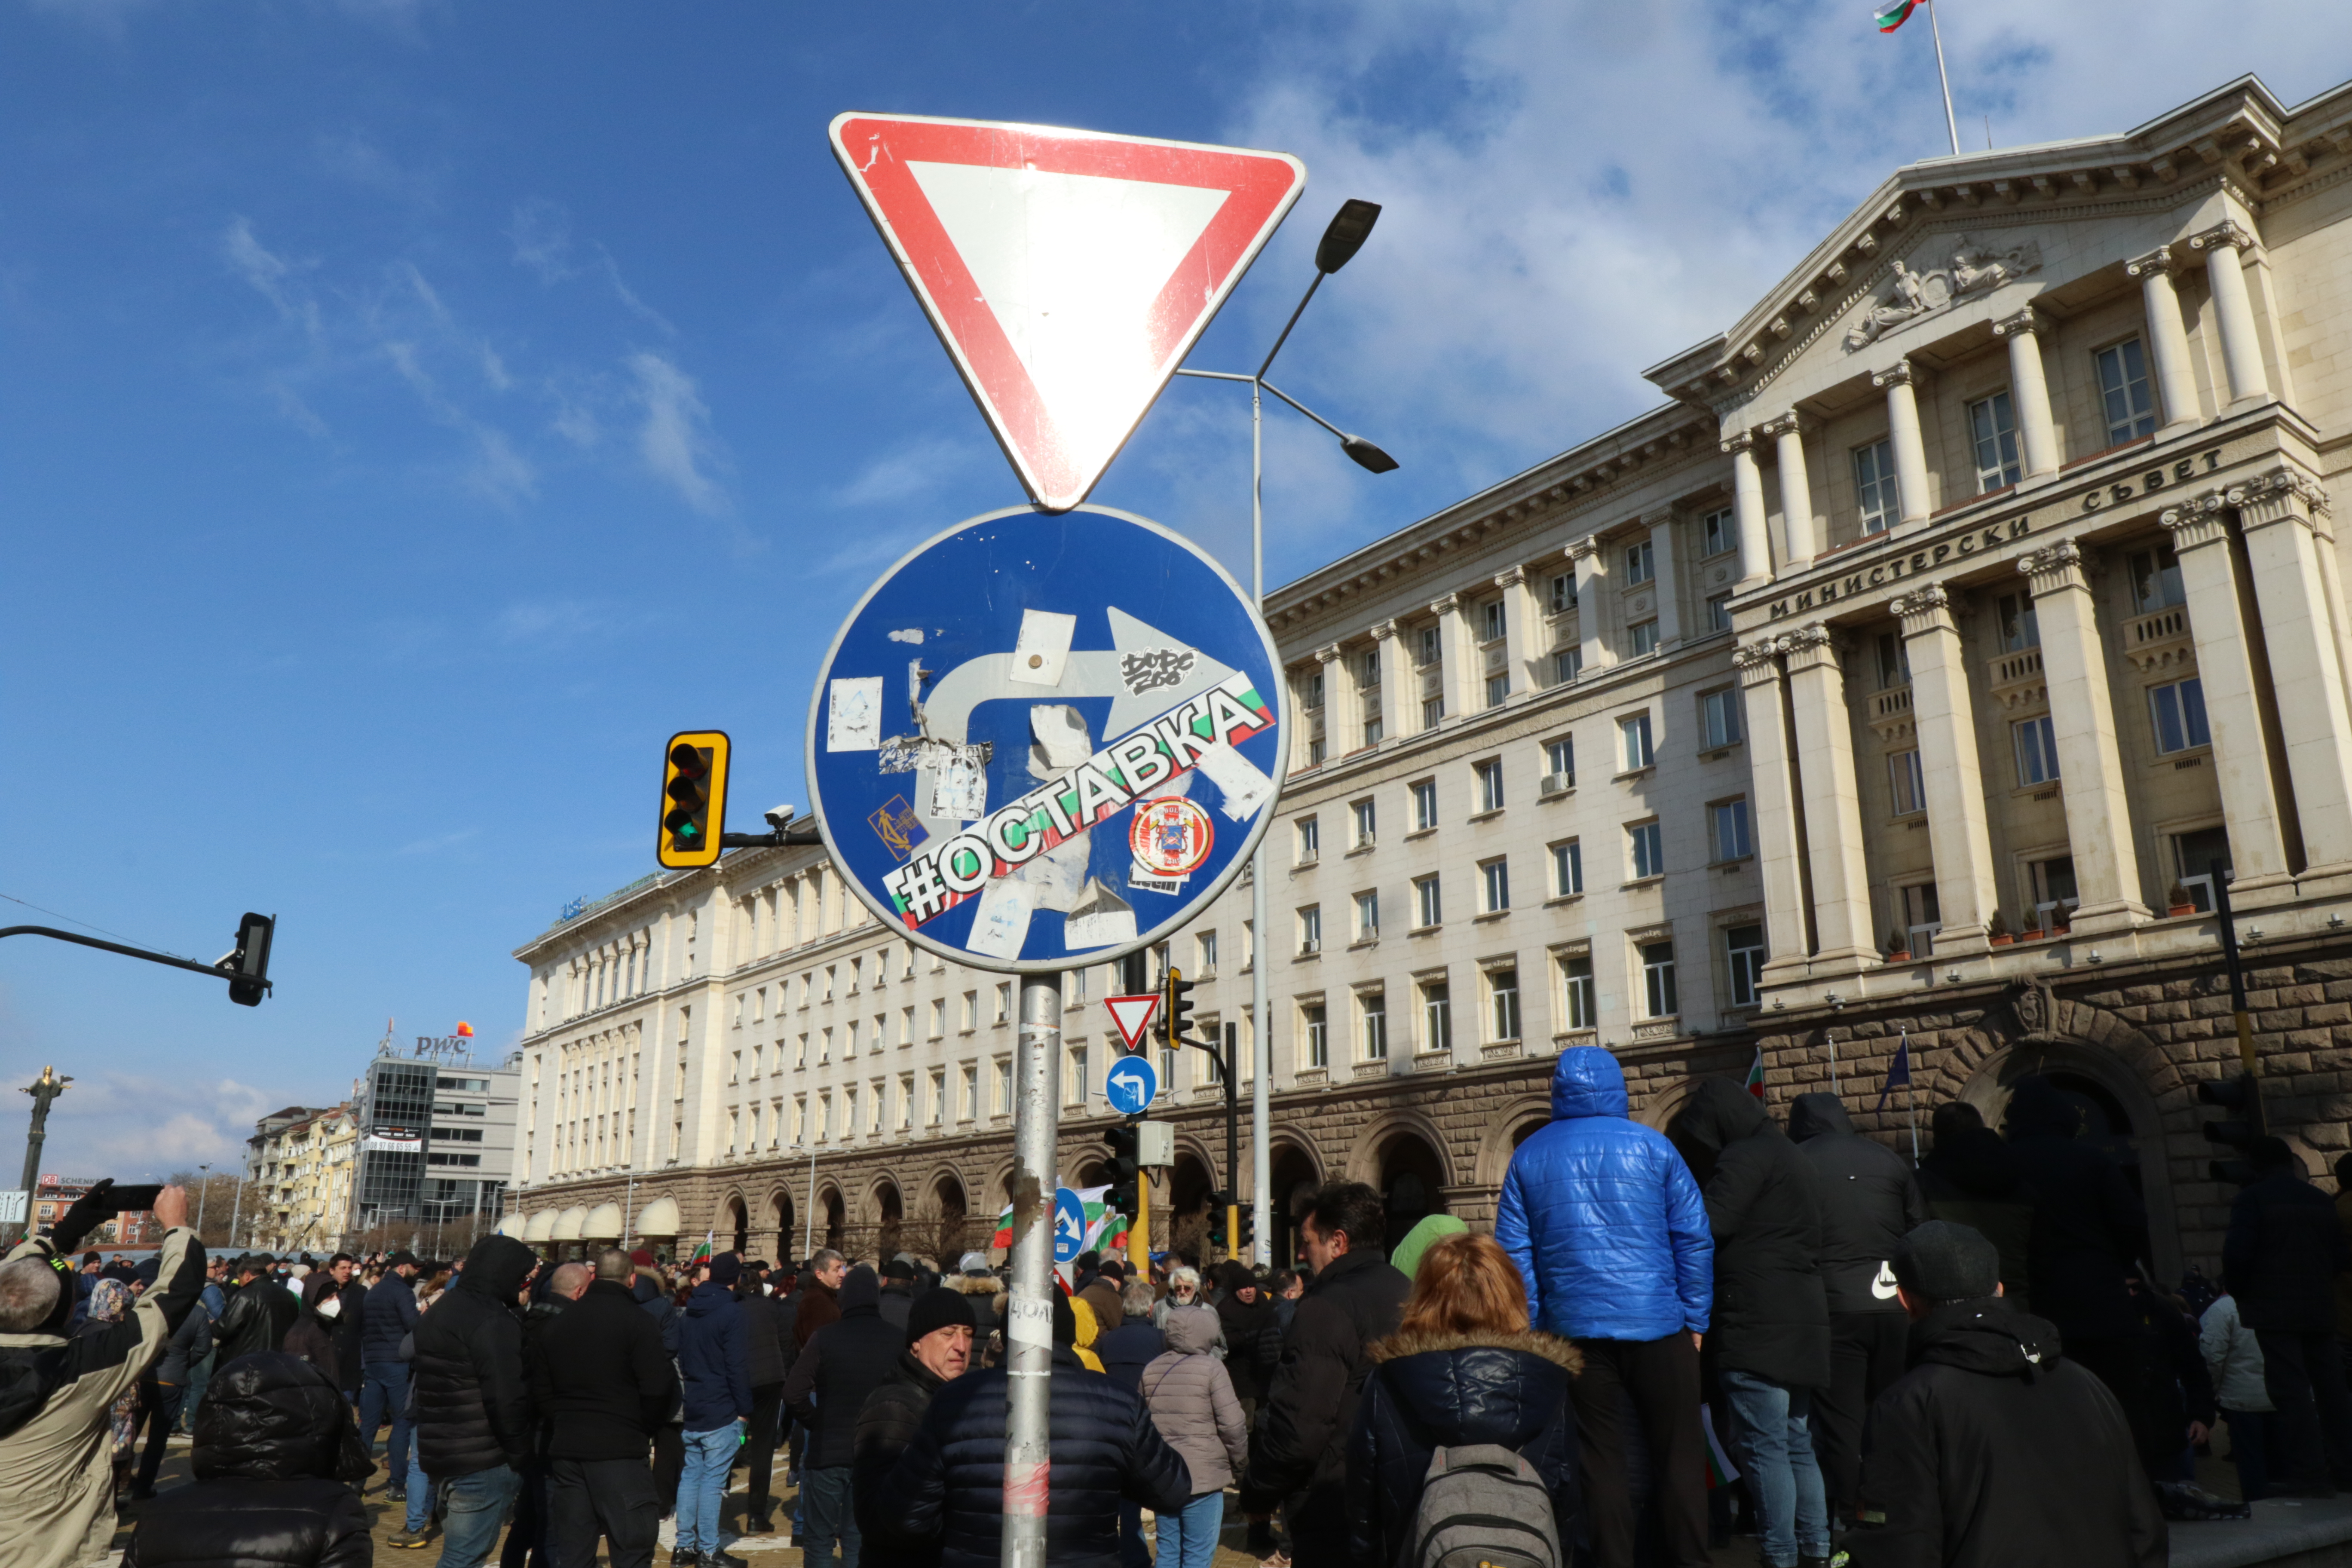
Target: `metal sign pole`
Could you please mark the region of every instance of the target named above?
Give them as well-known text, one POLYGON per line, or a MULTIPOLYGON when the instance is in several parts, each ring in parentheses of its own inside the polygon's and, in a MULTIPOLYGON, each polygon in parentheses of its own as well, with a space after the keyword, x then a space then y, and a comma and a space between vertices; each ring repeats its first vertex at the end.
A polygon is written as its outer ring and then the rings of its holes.
POLYGON ((1056 1177, 1057 1104, 1054 1077, 1060 1052, 1061 975, 1054 973, 1024 974, 1020 991, 1020 1028, 1016 1052, 1012 1291, 1006 1326, 1007 1423, 1001 1546, 1003 1562, 1012 1568, 1044 1568, 1050 1465, 1049 1421, 1054 1282, 1053 1194, 1056 1177))
MULTIPOLYGON (((1271 1265, 1270 1089, 1270 1005, 1268 993, 1266 856, 1262 839, 1252 860, 1252 982, 1253 1002, 1251 1121, 1252 1141, 1252 1201, 1255 1244, 1250 1256, 1256 1264, 1271 1265)), ((1253 597, 1262 622, 1265 610, 1262 487, 1262 382, 1253 380, 1253 597)))

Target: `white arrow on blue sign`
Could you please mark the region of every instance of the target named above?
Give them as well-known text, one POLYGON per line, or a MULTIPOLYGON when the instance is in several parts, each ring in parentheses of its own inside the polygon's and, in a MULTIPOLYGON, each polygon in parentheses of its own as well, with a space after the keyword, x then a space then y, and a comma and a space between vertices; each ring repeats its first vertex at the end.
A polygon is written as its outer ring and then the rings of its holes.
POLYGON ((1159 1088, 1157 1073, 1148 1057, 1139 1054, 1121 1057, 1109 1068, 1106 1075, 1104 1088, 1106 1098, 1113 1110, 1123 1115, 1139 1115, 1153 1103, 1159 1088))
POLYGON ((1056 1187, 1055 1196, 1054 1254, 1056 1264, 1074 1262, 1085 1248, 1087 1220, 1083 1204, 1076 1192, 1066 1187, 1056 1187))

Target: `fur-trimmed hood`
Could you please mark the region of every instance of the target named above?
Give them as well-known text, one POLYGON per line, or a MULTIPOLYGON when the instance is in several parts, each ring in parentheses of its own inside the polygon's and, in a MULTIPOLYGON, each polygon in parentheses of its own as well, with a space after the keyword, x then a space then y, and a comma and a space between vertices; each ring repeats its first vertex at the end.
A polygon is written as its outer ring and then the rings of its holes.
POLYGON ((1004 1294, 1005 1286, 993 1276, 976 1276, 958 1274, 943 1277, 941 1287, 969 1297, 984 1297, 992 1298, 1004 1294))
POLYGON ((1367 1357, 1377 1364, 1425 1353, 1485 1348, 1522 1352, 1553 1363, 1572 1375, 1580 1374, 1583 1363, 1581 1353, 1570 1341, 1541 1332, 1523 1331, 1512 1333, 1441 1333, 1401 1332, 1378 1341, 1367 1347, 1367 1357))

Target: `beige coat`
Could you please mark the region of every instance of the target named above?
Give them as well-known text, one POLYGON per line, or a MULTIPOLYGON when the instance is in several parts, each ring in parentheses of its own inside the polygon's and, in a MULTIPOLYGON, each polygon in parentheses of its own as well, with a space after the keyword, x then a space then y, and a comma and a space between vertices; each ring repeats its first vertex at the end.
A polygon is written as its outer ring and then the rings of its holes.
MULTIPOLYGON (((188 1227, 168 1231, 162 1247, 157 1284, 142 1297, 123 1322, 69 1341, 56 1333, 0 1334, 0 1350, 62 1350, 67 1357, 63 1379, 31 1419, 0 1440, 0 1563, 9 1568, 81 1568, 108 1555, 115 1529, 110 1408, 158 1357, 173 1329, 193 1305, 204 1281, 204 1249, 188 1227)), ((48 1241, 37 1239, 18 1245, 8 1258, 53 1256, 48 1241)), ((60 1274, 60 1286, 70 1294, 70 1277, 60 1274)))
POLYGON ((1182 1457, 1190 1471, 1194 1497, 1223 1490, 1248 1464, 1247 1425, 1224 1363, 1209 1351, 1210 1338, 1218 1324, 1214 1312, 1181 1310, 1171 1314, 1165 1333, 1170 1349, 1146 1364, 1138 1387, 1162 1438, 1182 1457))

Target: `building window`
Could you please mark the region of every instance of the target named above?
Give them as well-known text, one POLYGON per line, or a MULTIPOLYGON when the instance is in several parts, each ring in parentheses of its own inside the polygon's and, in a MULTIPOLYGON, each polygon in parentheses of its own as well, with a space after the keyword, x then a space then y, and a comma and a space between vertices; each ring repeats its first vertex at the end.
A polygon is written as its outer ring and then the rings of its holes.
POLYGON ((1422 727, 1424 731, 1433 729, 1441 723, 1444 714, 1444 700, 1441 695, 1424 699, 1422 705, 1422 727))
POLYGON ((1740 696, 1737 688, 1727 687, 1700 694, 1703 741, 1702 749, 1712 750, 1728 746, 1742 740, 1740 696))
POLYGON ((1368 798, 1352 803, 1351 810, 1353 827, 1353 847, 1360 849, 1372 847, 1376 842, 1376 807, 1374 800, 1368 798))
POLYGON ((1659 626, 1655 617, 1632 624, 1628 628, 1631 657, 1638 658, 1654 653, 1658 647, 1659 626))
POLYGON ((1319 952, 1321 936, 1319 906, 1308 906, 1297 910, 1299 942, 1299 951, 1302 955, 1311 955, 1319 952))
POLYGON ((1200 933, 1196 938, 1197 973, 1203 975, 1212 974, 1217 968, 1219 953, 1218 934, 1215 931, 1207 931, 1200 933))
POLYGON ((1580 840, 1572 838, 1550 847, 1554 897, 1568 897, 1583 893, 1580 840))
POLYGON ((1302 707, 1307 709, 1321 709, 1325 704, 1325 678, 1319 667, 1315 671, 1301 678, 1302 707))
POLYGON ((994 994, 994 1022, 1000 1026, 1009 1022, 1013 1015, 1013 984, 1008 981, 997 984, 994 994))
POLYGON ((994 1059, 995 1074, 995 1099, 993 1108, 996 1114, 1009 1114, 1013 1105, 1013 1060, 1008 1057, 1001 1057, 994 1059))
POLYGON ((1321 1002, 1301 1005, 1301 1016, 1307 1058, 1304 1066, 1319 1068, 1328 1067, 1328 1029, 1327 1009, 1321 1002))
POLYGON ((1890 439, 1885 439, 1853 449, 1853 458, 1862 531, 1865 536, 1885 531, 1900 519, 1900 496, 1890 439))
POLYGON ((1450 986, 1445 981, 1423 982, 1421 986, 1423 1022, 1422 1050, 1428 1052, 1452 1050, 1450 1003, 1450 986))
POLYGON ((2201 692, 2201 679, 2192 678, 2151 688, 2148 694, 2154 721, 2158 752, 2168 754, 2211 743, 2201 692))
POLYGON ((1069 1047, 1066 1056, 1066 1071, 1065 1089, 1065 1104, 1072 1106, 1084 1106, 1088 1095, 1087 1048, 1083 1043, 1069 1047))
POLYGON ((2127 560, 2137 615, 2145 615, 2185 603, 2185 593, 2176 554, 2168 544, 2148 551, 2134 552, 2127 560))
POLYGON ((2044 715, 2016 723, 2012 727, 2018 781, 2021 786, 2038 785, 2056 780, 2060 775, 2059 762, 2054 748, 2054 730, 2051 717, 2044 715))
POLYGON ((1887 690, 1908 685, 1912 679, 1907 661, 1907 647, 1899 634, 1892 632, 1878 633, 1875 642, 1878 689, 1887 690))
POLYGON ((1433 780, 1423 780, 1413 784, 1411 788, 1414 809, 1415 831, 1433 830, 1438 825, 1438 805, 1436 785, 1433 780))
POLYGON ((1704 557, 1711 557, 1727 552, 1737 548, 1738 541, 1735 512, 1730 509, 1720 509, 1705 514, 1701 521, 1704 557))
POLYGON ((1549 604, 1550 613, 1557 615, 1573 610, 1578 606, 1574 574, 1570 572, 1555 574, 1549 580, 1549 604))
POLYGON ((1492 913, 1507 910, 1510 906, 1507 865, 1507 858, 1499 858, 1480 864, 1486 912, 1492 913))
POLYGON ((945 998, 933 998, 930 1003, 929 1037, 935 1039, 941 1038, 946 1031, 947 1003, 945 998))
POLYGON ((1745 796, 1709 805, 1708 811, 1715 861, 1719 863, 1744 859, 1752 854, 1748 805, 1745 796))
POLYGON ((1498 599, 1487 603, 1481 607, 1483 639, 1489 642, 1499 640, 1506 637, 1507 628, 1507 617, 1505 601, 1498 599))
POLYGON ((1517 1041, 1522 1036, 1517 976, 1515 966, 1488 971, 1486 976, 1489 998, 1489 1014, 1493 1040, 1499 1042, 1517 1041))
POLYGON ((1642 542, 1627 546, 1624 552, 1625 582, 1629 586, 1652 582, 1654 578, 1654 558, 1653 542, 1645 538, 1642 542))
POLYGON ((1440 875, 1433 874, 1413 880, 1418 929, 1426 929, 1442 924, 1442 894, 1440 875))
POLYGON ((2002 652, 2021 652, 2039 646, 2038 621, 2031 596, 2025 594, 2001 595, 1998 601, 1997 611, 2002 652))
POLYGON ((1581 644, 1554 652, 1553 658, 1553 676, 1555 684, 1563 684, 1575 680, 1580 676, 1582 664, 1581 644))
POLYGON ((1925 811, 1924 779, 1920 752, 1915 749, 1890 755, 1887 759, 1895 815, 1901 817, 1925 811))
POLYGON ((1296 864, 1304 865, 1315 863, 1319 858, 1319 824, 1315 816, 1306 816, 1297 820, 1295 825, 1296 843, 1296 864))
POLYGON ((1671 940, 1641 944, 1638 950, 1642 967, 1646 1016, 1653 1018, 1673 1017, 1678 1014, 1674 947, 1671 940))
POLYGON ((1638 879, 1663 875, 1664 869, 1660 824, 1654 821, 1629 826, 1627 830, 1633 879, 1638 879))
POLYGON ((1439 663, 1440 648, 1440 630, 1435 625, 1419 628, 1417 633, 1418 664, 1424 667, 1439 663))
POLYGON ((1323 736, 1316 736, 1308 742, 1307 767, 1318 766, 1328 759, 1328 742, 1323 736))
POLYGON ((1362 744, 1367 747, 1377 745, 1384 737, 1384 721, 1375 701, 1362 722, 1362 744))
POLYGON ((1569 1030, 1587 1030, 1597 1027, 1597 1015, 1594 1000, 1592 963, 1589 956, 1562 957, 1559 963, 1563 992, 1563 1015, 1569 1030))
POLYGON ((926 1124, 932 1127, 941 1126, 947 1115, 947 1075, 944 1068, 931 1069, 928 1076, 929 1103, 926 1124))
POLYGON ((967 1063, 962 1066, 961 1075, 961 1120, 969 1121, 976 1119, 979 1114, 979 1070, 976 1063, 967 1063))
POLYGON ((1940 931, 1940 909, 1937 888, 1933 881, 1906 886, 1898 889, 1904 928, 1909 942, 1907 950, 1921 956, 1930 952, 1934 935, 1940 931))
POLYGON ((2028 868, 2028 886, 2029 899, 2038 921, 2046 924, 2059 910, 2071 910, 2079 903, 2074 870, 2071 856, 2030 862, 2028 868))
POLYGON ((2157 424, 2152 392, 2147 376, 2142 342, 2136 337, 2097 352, 2095 357, 2110 447, 2153 434, 2157 424))
POLYGON ((1549 791, 1562 791, 1573 787, 1575 772, 1573 735, 1559 738, 1545 742, 1546 778, 1544 787, 1549 791))
POLYGON ((1755 1006, 1759 1000, 1761 973, 1767 954, 1763 927, 1758 924, 1726 928, 1724 935, 1731 1002, 1734 1007, 1755 1006))
POLYGON ((1646 712, 1620 721, 1623 771, 1637 771, 1653 766, 1654 759, 1650 716, 1646 712))
POLYGON ((1733 622, 1729 605, 1731 595, 1727 593, 1710 596, 1706 599, 1707 625, 1709 632, 1721 632, 1733 630, 1733 622))
POLYGON ((2172 842, 2178 878, 2199 912, 2209 912, 2213 909, 2212 871, 2218 862, 2225 880, 2232 880, 2232 859, 2225 828, 2220 826, 2173 836, 2172 842))
POLYGON ((1486 706, 1489 709, 1502 705, 1507 699, 1510 689, 1509 674, 1506 671, 1486 676, 1485 684, 1486 706))
POLYGON ((968 991, 962 994, 961 1021, 961 1028, 967 1033, 976 1028, 978 1017, 978 992, 968 991))
POLYGON ((1479 797, 1481 814, 1502 810, 1506 804, 1503 766, 1499 760, 1489 760, 1475 764, 1479 797))
POLYGON ((1388 1056, 1388 1038, 1384 991, 1375 990, 1358 994, 1360 1026, 1360 1042, 1362 1058, 1369 1061, 1385 1060, 1388 1056))
POLYGON ((2005 390, 1968 405, 1967 410, 1979 493, 1989 493, 2017 483, 2022 475, 2011 396, 2005 390))
POLYGON ((1360 941, 1375 940, 1379 933, 1379 906, 1377 890, 1370 890, 1356 894, 1353 900, 1356 923, 1356 939, 1360 941))

